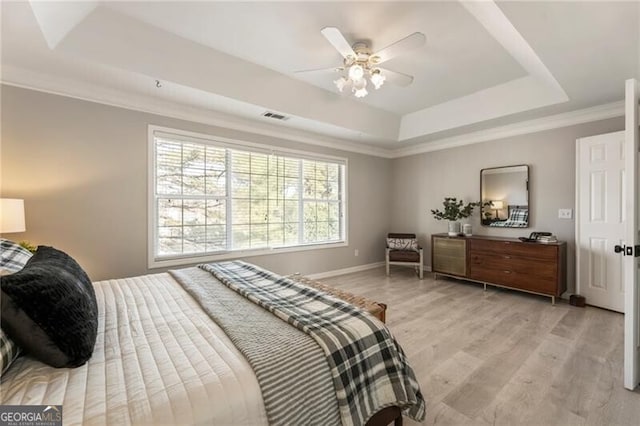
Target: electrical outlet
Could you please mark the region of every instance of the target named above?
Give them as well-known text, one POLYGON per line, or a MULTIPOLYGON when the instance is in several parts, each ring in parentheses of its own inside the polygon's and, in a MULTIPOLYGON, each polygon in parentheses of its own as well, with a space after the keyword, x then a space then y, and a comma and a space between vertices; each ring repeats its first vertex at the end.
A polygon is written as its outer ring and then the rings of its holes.
POLYGON ((558 212, 558 217, 562 219, 572 219, 572 213, 573 213, 572 209, 559 209, 558 212))
POLYGON ((354 251, 354 256, 357 257, 359 256, 359 251, 360 250, 356 249, 354 251))

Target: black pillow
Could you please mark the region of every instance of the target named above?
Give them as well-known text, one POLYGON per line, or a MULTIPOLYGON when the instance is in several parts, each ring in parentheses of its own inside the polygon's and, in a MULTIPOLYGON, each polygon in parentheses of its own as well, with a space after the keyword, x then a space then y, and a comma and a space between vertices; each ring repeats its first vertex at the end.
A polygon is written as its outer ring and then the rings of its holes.
POLYGON ((98 323, 98 311, 94 288, 89 278, 76 261, 65 253, 52 247, 39 246, 35 254, 19 272, 1 278, 1 315, 2 327, 13 340, 29 354, 41 361, 55 367, 76 367, 82 365, 91 357, 96 340, 98 323))

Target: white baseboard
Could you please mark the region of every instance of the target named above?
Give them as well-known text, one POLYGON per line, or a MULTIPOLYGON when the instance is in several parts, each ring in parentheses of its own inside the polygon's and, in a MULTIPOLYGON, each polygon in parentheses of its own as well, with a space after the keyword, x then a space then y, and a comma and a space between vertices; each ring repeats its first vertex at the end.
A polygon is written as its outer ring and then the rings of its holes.
POLYGON ((384 266, 385 262, 381 261, 381 262, 370 263, 370 264, 359 265, 352 267, 334 270, 312 274, 306 276, 312 279, 320 279, 332 277, 352 273, 359 272, 384 266))
MULTIPOLYGON (((307 275, 308 278, 315 279, 321 279, 363 271, 380 267, 384 266, 386 262, 382 261, 368 264, 360 265, 352 267, 334 270, 312 274, 307 275)), ((431 272, 431 266, 425 265, 422 269, 427 272, 431 272)))

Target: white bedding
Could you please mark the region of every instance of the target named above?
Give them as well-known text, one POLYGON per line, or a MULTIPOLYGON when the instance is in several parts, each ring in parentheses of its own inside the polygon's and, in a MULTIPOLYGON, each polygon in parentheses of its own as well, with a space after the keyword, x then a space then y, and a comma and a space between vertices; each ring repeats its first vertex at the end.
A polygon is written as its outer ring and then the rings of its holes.
POLYGON ((225 425, 229 424, 260 425, 268 424, 258 381, 249 364, 224 333, 170 275, 165 273, 94 283, 100 312, 99 331, 94 354, 88 363, 76 369, 56 369, 24 356, 16 361, 2 379, 0 387, 0 403, 9 405, 30 404, 63 405, 63 424, 205 424, 225 425))

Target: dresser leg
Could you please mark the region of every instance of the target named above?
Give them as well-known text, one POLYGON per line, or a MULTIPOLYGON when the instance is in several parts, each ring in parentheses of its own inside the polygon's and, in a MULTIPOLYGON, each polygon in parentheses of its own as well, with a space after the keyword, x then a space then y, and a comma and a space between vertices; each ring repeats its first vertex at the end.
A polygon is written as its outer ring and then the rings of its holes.
POLYGON ((485 283, 483 283, 485 293, 487 290, 487 284, 485 283))
POLYGON ((552 304, 553 305, 555 305, 555 296, 551 296, 552 304))

